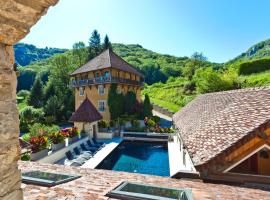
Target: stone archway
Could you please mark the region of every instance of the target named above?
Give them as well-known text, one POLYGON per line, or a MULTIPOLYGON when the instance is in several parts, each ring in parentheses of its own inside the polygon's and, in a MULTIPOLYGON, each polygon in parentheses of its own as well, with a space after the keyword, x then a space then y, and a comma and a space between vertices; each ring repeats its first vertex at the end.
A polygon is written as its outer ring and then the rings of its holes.
POLYGON ((30 0, 0 0, 0 199, 6 200, 23 199, 21 187, 21 176, 17 162, 20 158, 20 152, 18 140, 19 134, 19 118, 16 103, 16 89, 17 83, 16 74, 13 68, 14 64, 14 60, 13 45, 28 34, 31 27, 39 20, 42 15, 46 14, 47 10, 51 5, 55 5, 59 0, 40 0, 36 1, 30 0))

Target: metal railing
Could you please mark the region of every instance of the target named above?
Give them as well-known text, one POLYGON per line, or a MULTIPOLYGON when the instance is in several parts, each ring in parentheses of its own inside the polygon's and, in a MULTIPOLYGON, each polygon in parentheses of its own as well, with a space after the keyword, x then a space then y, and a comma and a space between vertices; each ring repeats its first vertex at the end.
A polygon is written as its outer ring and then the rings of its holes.
POLYGON ((99 84, 112 83, 121 83, 131 85, 142 86, 143 84, 143 82, 135 80, 128 79, 116 77, 105 77, 101 76, 103 77, 92 78, 90 79, 72 80, 71 82, 71 86, 74 87, 79 87, 83 86, 99 84))

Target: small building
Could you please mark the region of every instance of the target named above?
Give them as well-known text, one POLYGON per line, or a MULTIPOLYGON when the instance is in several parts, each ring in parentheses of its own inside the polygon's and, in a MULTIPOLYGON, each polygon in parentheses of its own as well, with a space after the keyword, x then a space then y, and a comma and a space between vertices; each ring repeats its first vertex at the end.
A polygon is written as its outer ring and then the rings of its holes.
POLYGON ((72 73, 71 72, 72 82, 72 87, 75 88, 75 106, 76 110, 85 99, 87 97, 100 113, 105 121, 110 121, 110 114, 107 102, 108 100, 108 94, 110 87, 112 83, 116 83, 118 86, 118 91, 124 93, 129 91, 133 91, 136 95, 138 101, 141 101, 140 96, 141 88, 143 84, 143 75, 137 70, 132 66, 117 55, 110 49, 108 49, 79 68, 72 73))
MULTIPOLYGON (((199 96, 173 116, 174 125, 177 130, 178 136, 177 141, 182 152, 181 159, 182 164, 186 166, 186 170, 196 172, 202 179, 207 180, 235 182, 242 182, 270 183, 270 87, 263 87, 261 88, 252 88, 205 94, 199 96)), ((185 177, 185 171, 181 174, 185 177)))
POLYGON ((86 131, 84 132, 88 134, 93 138, 97 138, 97 134, 98 130, 97 129, 98 125, 98 121, 102 120, 102 116, 98 111, 94 105, 92 104, 88 98, 85 98, 84 100, 78 108, 72 115, 69 121, 72 122, 74 122, 74 125, 80 130, 86 131))

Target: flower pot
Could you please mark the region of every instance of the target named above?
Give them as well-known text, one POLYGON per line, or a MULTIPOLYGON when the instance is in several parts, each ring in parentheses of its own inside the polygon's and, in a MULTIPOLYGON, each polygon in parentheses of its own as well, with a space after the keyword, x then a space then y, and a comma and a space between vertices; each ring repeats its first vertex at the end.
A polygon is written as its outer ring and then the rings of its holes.
POLYGON ((60 149, 65 147, 65 143, 63 142, 56 144, 52 144, 52 150, 55 151, 59 150, 60 149))
POLYGON ((47 156, 49 151, 48 149, 45 149, 40 151, 35 153, 31 153, 30 158, 31 161, 36 161, 42 158, 47 156))

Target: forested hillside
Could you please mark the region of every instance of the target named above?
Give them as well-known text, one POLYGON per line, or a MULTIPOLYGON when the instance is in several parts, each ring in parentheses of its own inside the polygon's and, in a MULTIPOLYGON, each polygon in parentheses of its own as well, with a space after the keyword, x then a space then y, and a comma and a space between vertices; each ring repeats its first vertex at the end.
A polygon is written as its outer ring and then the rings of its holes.
MULTIPOLYGON (((107 45, 111 46, 116 53, 143 73, 145 77, 145 85, 142 94, 148 94, 152 102, 170 110, 175 112, 192 100, 197 94, 226 90, 266 85, 270 84, 270 62, 269 51, 270 40, 266 40, 253 46, 244 53, 232 60, 226 63, 220 64, 209 62, 205 56, 201 53, 195 53, 190 57, 179 57, 160 54, 146 49, 139 45, 110 44, 110 41, 107 45)), ((48 56, 46 60, 41 60, 25 67, 20 67, 21 74, 18 78, 18 90, 30 90, 36 78, 40 77, 45 86, 52 75, 57 79, 55 70, 59 68, 64 68, 62 73, 68 80, 68 73, 82 65, 90 59, 89 54, 96 55, 95 48, 89 52, 89 48, 81 42, 74 44, 74 48, 59 55, 48 56)), ((58 70, 58 75, 61 76, 61 74, 58 70)), ((63 78, 59 77, 58 78, 63 80, 63 78)))
POLYGON ((68 50, 64 49, 54 48, 47 48, 49 47, 43 48, 37 48, 36 46, 29 44, 19 43, 15 45, 14 44, 15 59, 17 64, 18 64, 21 66, 25 66, 37 61, 43 60, 50 57, 55 54, 62 53, 68 50))

